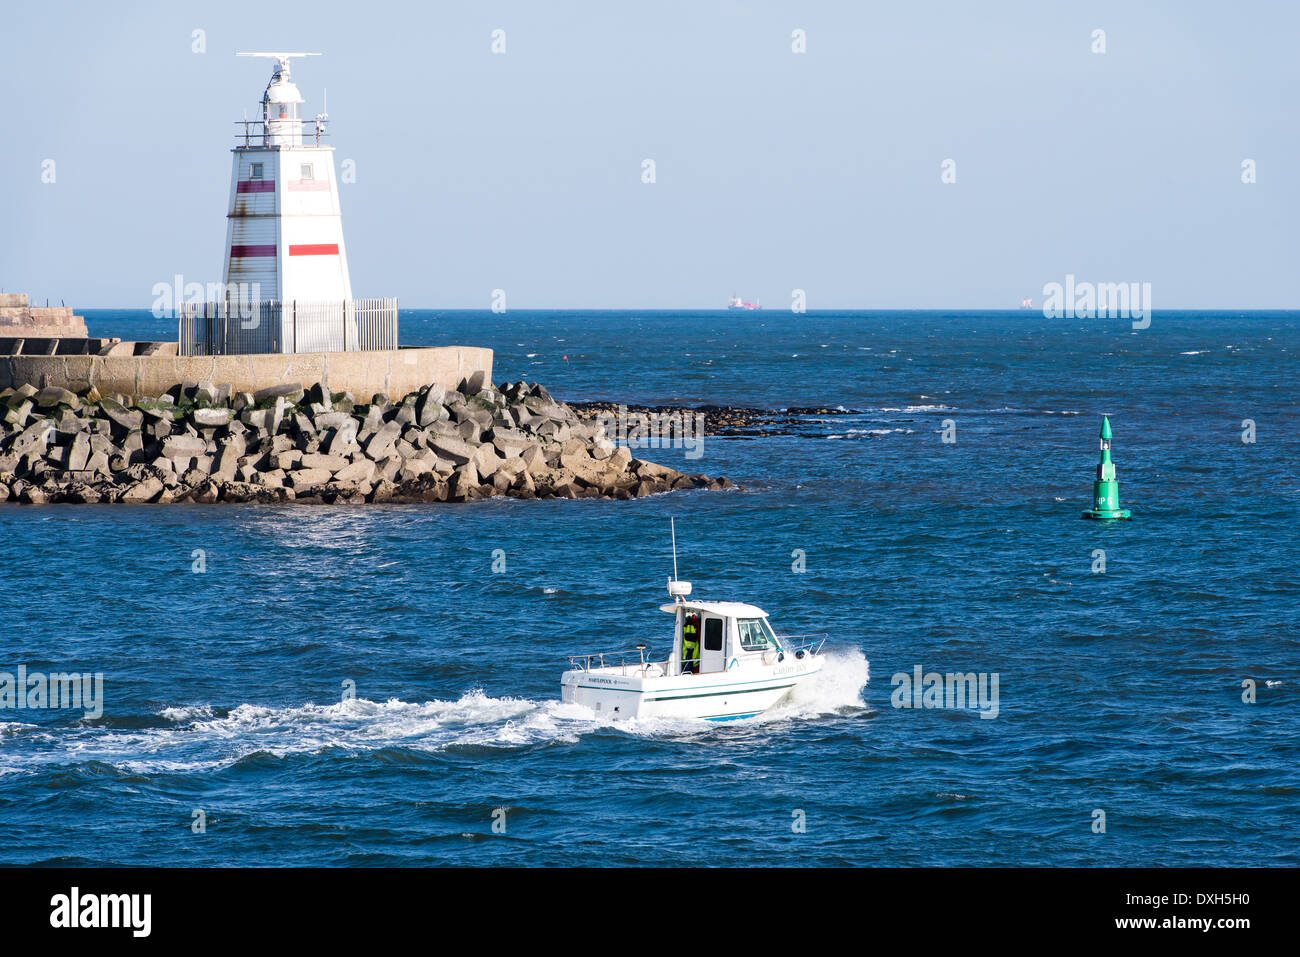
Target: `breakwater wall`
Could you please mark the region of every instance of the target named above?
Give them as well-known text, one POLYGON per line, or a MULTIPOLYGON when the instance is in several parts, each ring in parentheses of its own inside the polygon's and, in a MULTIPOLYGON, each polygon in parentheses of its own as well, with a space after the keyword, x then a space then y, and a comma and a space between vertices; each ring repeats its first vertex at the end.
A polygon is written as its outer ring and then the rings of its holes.
POLYGON ((40 389, 28 384, 0 389, 0 500, 25 503, 318 502, 422 502, 465 501, 496 496, 627 499, 677 488, 731 488, 729 480, 693 476, 637 458, 611 440, 599 423, 583 422, 569 406, 555 401, 540 384, 510 383, 495 388, 475 374, 453 389, 426 383, 395 399, 379 393, 360 401, 349 391, 292 382, 248 392, 206 381, 170 389, 148 399, 102 394, 93 384, 78 393, 53 384, 40 389))
POLYGON ((479 389, 492 382, 492 349, 462 346, 365 351, 201 356, 177 356, 175 343, 132 343, 106 339, 97 354, 72 354, 77 344, 71 340, 55 341, 54 346, 15 338, 6 352, 0 352, 0 390, 31 386, 39 390, 49 385, 79 394, 93 387, 102 395, 122 394, 133 400, 161 396, 176 388, 207 382, 228 386, 234 392, 258 392, 266 388, 292 384, 325 382, 331 390, 367 397, 377 393, 401 397, 429 384, 453 390, 467 382, 479 389))

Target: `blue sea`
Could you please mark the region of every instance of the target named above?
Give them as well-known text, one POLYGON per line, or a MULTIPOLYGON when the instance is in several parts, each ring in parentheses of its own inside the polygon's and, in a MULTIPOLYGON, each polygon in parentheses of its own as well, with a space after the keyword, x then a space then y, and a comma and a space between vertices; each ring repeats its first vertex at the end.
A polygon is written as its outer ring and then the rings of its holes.
MULTIPOLYGON (((846 414, 803 417, 787 436, 707 438, 700 459, 673 448, 639 453, 667 465, 732 478, 738 490, 679 492, 632 501, 518 501, 392 506, 0 506, 0 671, 102 672, 103 716, 65 710, 0 710, 0 863, 88 865, 1292 865, 1300 864, 1300 579, 1299 313, 1157 312, 1143 331, 1122 319, 1045 319, 1040 312, 402 312, 403 342, 492 346, 496 380, 540 380, 560 399, 844 409, 846 414), (658 611, 672 567, 668 520, 676 519, 679 571, 703 597, 749 601, 767 610, 779 632, 828 634, 823 678, 773 714, 747 722, 609 721, 557 700, 567 654, 648 645, 666 653, 670 619, 658 611), (967 708, 896 708, 893 677, 917 669, 998 677, 997 717, 967 708), (1101 415, 1110 415, 1125 523, 1087 523, 1101 415)), ((143 312, 86 311, 92 335, 171 338, 176 328, 143 312)))

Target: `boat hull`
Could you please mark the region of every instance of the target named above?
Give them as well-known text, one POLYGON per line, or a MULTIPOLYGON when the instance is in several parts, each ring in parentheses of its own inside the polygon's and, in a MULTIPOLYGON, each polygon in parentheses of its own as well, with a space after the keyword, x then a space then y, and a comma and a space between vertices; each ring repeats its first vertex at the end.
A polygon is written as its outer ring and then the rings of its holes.
POLYGON ((708 674, 651 677, 609 669, 565 671, 561 680, 563 701, 584 706, 601 715, 632 718, 660 717, 689 718, 724 721, 754 717, 768 710, 792 693, 796 687, 820 671, 821 661, 811 657, 805 660, 789 661, 774 666, 708 674))

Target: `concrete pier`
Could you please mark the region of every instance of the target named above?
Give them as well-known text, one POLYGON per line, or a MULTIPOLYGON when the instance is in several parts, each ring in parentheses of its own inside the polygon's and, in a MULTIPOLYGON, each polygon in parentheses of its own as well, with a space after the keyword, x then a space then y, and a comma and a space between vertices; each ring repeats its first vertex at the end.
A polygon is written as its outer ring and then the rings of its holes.
POLYGON ((0 389, 31 385, 37 388, 55 386, 79 393, 93 386, 103 395, 119 394, 139 399, 159 396, 176 386, 204 382, 230 386, 233 391, 254 392, 281 384, 327 382, 330 388, 367 398, 377 393, 400 397, 431 385, 453 391, 468 382, 475 390, 492 382, 493 351, 488 348, 457 346, 366 351, 202 356, 178 356, 175 343, 135 343, 104 340, 97 354, 69 354, 78 343, 70 340, 14 340, 8 342, 8 354, 0 349, 0 389), (38 347, 38 354, 29 354, 29 345, 38 347))

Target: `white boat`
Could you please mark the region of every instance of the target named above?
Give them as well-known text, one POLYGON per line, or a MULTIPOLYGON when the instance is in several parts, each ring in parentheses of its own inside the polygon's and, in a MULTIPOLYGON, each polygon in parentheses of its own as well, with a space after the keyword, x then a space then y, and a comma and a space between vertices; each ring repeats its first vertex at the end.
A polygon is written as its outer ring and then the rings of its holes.
POLYGON ((570 667, 561 677, 562 701, 582 705, 604 716, 700 718, 715 721, 749 718, 768 710, 821 670, 823 636, 776 636, 763 610, 751 604, 728 601, 690 601, 691 583, 670 579, 667 589, 674 600, 659 609, 674 616, 672 648, 666 660, 649 660, 643 643, 631 651, 569 656, 570 667), (689 620, 695 624, 699 650, 698 657, 682 662, 683 630, 689 620))

